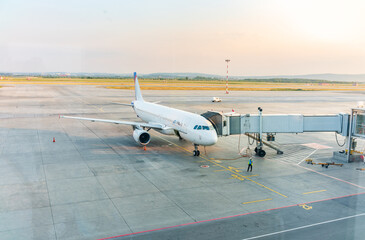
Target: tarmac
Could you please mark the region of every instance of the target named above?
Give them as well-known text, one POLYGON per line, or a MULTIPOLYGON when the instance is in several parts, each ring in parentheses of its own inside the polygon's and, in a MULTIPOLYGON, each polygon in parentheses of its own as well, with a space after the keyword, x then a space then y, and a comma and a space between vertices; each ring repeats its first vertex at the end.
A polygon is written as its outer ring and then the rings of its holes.
MULTIPOLYGON (((275 141, 285 153, 277 156, 276 151, 266 148, 267 155, 263 158, 254 157, 253 172, 246 172, 248 158, 237 158, 239 150, 248 146, 247 137, 237 135, 220 138, 216 145, 200 149, 203 154, 199 157, 192 157, 193 145, 174 136, 167 136, 151 131, 152 140, 146 151, 133 140, 131 126, 63 119, 58 115, 65 115, 138 121, 132 109, 112 102, 130 103, 134 96, 134 91, 109 89, 98 86, 32 85, 5 85, 0 90, 0 239, 103 239, 107 238, 128 239, 313 239, 319 236, 323 239, 363 239, 365 222, 365 171, 355 170, 365 166, 361 163, 346 163, 343 167, 333 166, 308 165, 304 161, 309 158, 316 162, 331 161, 332 152, 340 150, 332 133, 278 134, 275 141)), ((242 113, 257 113, 257 107, 263 108, 263 113, 335 114, 341 112, 347 112, 365 97, 363 92, 231 92, 228 96, 221 91, 142 91, 146 100, 197 113, 202 113, 208 110, 231 111, 242 113), (222 98, 222 103, 214 103, 210 101, 213 96, 222 98)), ((359 142, 359 148, 365 148, 365 144, 359 142)))

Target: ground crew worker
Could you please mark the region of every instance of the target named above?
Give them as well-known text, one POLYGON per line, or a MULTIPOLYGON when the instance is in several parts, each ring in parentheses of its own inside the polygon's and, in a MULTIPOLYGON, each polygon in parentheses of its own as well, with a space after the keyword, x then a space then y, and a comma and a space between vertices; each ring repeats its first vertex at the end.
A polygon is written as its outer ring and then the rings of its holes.
POLYGON ((250 170, 252 173, 252 163, 253 165, 252 157, 249 158, 249 159, 247 172, 250 170))

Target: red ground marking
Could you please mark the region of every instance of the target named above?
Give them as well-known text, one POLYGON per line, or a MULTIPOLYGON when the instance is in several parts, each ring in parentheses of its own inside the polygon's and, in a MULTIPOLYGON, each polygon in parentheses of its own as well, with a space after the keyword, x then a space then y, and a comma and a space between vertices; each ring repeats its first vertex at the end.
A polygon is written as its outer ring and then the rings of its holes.
POLYGON ((336 197, 320 200, 313 201, 309 202, 290 205, 281 207, 263 210, 256 211, 252 212, 235 215, 217 218, 205 220, 194 222, 165 227, 149 230, 142 231, 138 232, 125 234, 116 236, 109 237, 98 239, 99 240, 104 240, 122 237, 134 235, 138 234, 151 232, 168 229, 185 226, 192 225, 200 223, 208 222, 225 219, 231 218, 248 215, 257 213, 266 212, 274 210, 283 209, 297 206, 305 204, 309 204, 314 203, 326 201, 338 199, 348 197, 360 195, 365 194, 365 192, 361 192, 361 193, 352 194, 343 196, 336 197))

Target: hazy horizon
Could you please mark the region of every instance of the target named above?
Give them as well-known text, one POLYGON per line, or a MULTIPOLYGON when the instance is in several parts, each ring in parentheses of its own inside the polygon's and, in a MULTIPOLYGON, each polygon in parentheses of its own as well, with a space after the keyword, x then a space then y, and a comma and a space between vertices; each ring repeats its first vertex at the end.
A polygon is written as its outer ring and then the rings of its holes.
POLYGON ((263 0, 253 1, 221 1, 215 0, 187 1, 119 1, 115 0, 103 1, 55 1, 37 0, 33 1, 16 0, 12 1, 0 1, 0 29, 3 34, 0 40, 0 72, 84 72, 125 74, 135 71, 145 74, 162 72, 169 73, 200 73, 226 75, 226 58, 231 59, 229 69, 230 75, 243 76, 300 75, 313 74, 364 74, 365 58, 365 14, 365 2, 359 0, 341 1, 336 0, 308 1, 263 0))
MULTIPOLYGON (((95 71, 85 72, 75 72, 61 71, 39 72, 30 71, 20 72, 0 71, 0 75, 2 73, 21 74, 25 73, 34 74, 59 74, 96 74, 127 75, 133 75, 135 71, 131 72, 99 72, 95 71)), ((334 73, 317 73, 313 74, 307 73, 309 74, 287 74, 265 75, 235 75, 229 74, 230 77, 251 77, 249 76, 256 77, 265 77, 286 76, 291 76, 296 77, 294 76, 316 75, 349 75, 347 76, 356 75, 361 75, 365 76, 365 73, 350 74, 334 73)), ((190 75, 188 74, 192 74, 213 75, 220 76, 226 78, 226 73, 218 74, 214 74, 202 72, 137 72, 138 75, 142 75, 171 74, 177 74, 175 75, 183 74, 190 75)))

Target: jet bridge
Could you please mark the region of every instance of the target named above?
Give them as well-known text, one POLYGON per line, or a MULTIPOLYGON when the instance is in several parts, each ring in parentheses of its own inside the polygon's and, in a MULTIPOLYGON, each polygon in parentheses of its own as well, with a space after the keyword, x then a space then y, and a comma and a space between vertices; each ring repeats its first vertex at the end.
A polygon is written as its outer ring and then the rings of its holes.
MULTIPOLYGON (((256 140, 257 146, 254 151, 262 158, 266 154, 263 148, 264 144, 276 150, 278 154, 284 153, 277 147, 267 142, 275 140, 275 134, 280 133, 293 133, 316 132, 334 132, 343 136, 349 136, 350 120, 350 114, 341 113, 334 115, 312 115, 290 114, 280 114, 262 115, 262 108, 258 108, 258 114, 239 114, 234 112, 226 113, 214 111, 209 111, 201 115, 210 121, 216 129, 218 136, 226 136, 238 134, 244 134, 256 140), (266 141, 263 140, 263 134, 266 134, 266 141)), ((360 118, 364 120, 362 126, 365 126, 365 111, 364 111, 360 118)), ((365 127, 364 127, 359 131, 364 131, 364 139, 365 137, 365 127)), ((351 121, 356 118, 351 117, 351 121)), ((358 126, 356 129, 360 129, 358 126)))

